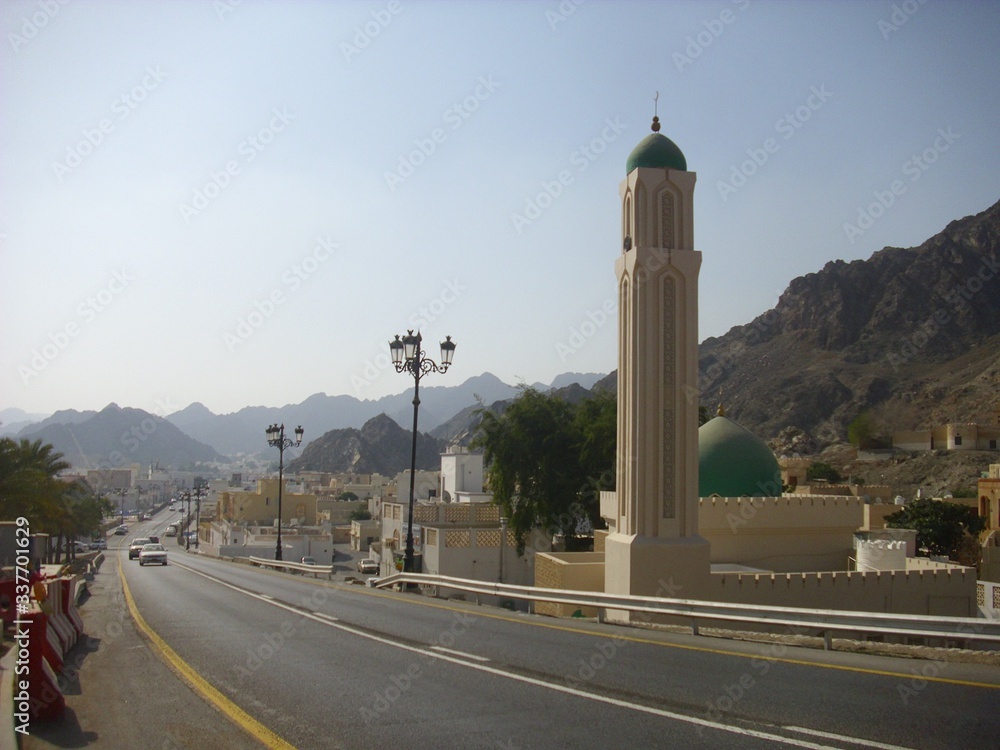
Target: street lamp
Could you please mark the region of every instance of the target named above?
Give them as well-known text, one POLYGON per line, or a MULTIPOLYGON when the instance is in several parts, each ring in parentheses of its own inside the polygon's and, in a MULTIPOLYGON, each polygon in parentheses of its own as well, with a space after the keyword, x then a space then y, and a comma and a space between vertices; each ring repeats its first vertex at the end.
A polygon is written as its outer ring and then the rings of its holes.
POLYGON ((126 488, 120 488, 120 524, 124 525, 125 521, 124 506, 124 501, 126 492, 126 488))
POLYGON ((186 504, 186 508, 183 529, 185 544, 185 551, 189 551, 190 547, 189 525, 191 516, 190 514, 191 498, 191 493, 187 491, 184 494, 183 499, 186 504))
POLYGON ((499 583, 503 584, 504 562, 504 555, 507 527, 508 520, 504 515, 499 518, 501 532, 499 556, 499 583))
POLYGON ((278 499, 278 525, 275 560, 279 561, 283 560, 281 534, 282 512, 283 456, 285 448, 301 445, 304 431, 301 425, 295 428, 295 439, 286 438, 284 433, 285 429, 284 425, 273 424, 266 429, 266 438, 269 445, 279 449, 279 476, 278 499))
POLYGON ((440 365, 425 356, 421 348, 422 337, 419 331, 414 335, 413 330, 408 330, 407 335, 400 339, 399 334, 389 345, 393 364, 397 372, 409 372, 414 379, 413 418, 410 485, 404 572, 413 572, 414 564, 413 525, 413 513, 415 482, 415 473, 419 396, 419 386, 421 377, 432 372, 443 373, 451 366, 456 346, 449 335, 440 345, 441 357, 440 365))
POLYGON ((200 502, 202 494, 202 488, 200 487, 195 490, 196 494, 196 504, 195 545, 196 550, 200 551, 200 502))

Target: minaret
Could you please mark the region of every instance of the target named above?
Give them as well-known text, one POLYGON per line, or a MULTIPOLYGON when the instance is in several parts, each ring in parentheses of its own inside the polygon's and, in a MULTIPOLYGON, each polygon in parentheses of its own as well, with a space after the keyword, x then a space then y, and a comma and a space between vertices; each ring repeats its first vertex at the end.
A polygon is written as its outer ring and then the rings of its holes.
MULTIPOLYGON (((693 248, 693 194, 697 174, 688 171, 684 154, 670 139, 659 133, 659 117, 653 116, 652 133, 640 142, 626 161, 627 178, 621 183, 622 253, 616 262, 619 306, 617 484, 614 531, 606 538, 605 589, 607 593, 697 598, 704 592, 709 573, 709 545, 698 533, 698 278, 702 254, 693 248)), ((626 613, 610 613, 614 619, 627 619, 626 613)))

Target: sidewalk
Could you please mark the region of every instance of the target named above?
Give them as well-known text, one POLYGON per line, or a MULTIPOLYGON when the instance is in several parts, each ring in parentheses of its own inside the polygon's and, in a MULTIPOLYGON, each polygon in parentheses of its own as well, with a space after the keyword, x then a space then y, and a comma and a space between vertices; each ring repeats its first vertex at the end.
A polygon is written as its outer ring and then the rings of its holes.
POLYGON ((85 634, 67 656, 60 682, 68 707, 60 721, 31 724, 29 737, 22 738, 21 750, 40 750, 54 748, 85 748, 115 750, 154 748, 165 750, 216 748, 223 750, 259 750, 262 746, 203 700, 164 663, 136 629, 127 609, 119 576, 117 555, 111 553, 89 585, 79 608, 85 627, 85 634))

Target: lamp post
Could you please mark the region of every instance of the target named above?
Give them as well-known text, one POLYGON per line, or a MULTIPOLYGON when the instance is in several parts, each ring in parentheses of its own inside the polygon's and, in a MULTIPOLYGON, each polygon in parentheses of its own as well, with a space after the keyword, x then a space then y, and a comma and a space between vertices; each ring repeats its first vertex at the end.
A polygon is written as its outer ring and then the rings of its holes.
POLYGON ((190 547, 189 524, 190 518, 191 492, 186 491, 183 498, 186 505, 185 515, 183 529, 185 544, 185 551, 189 551, 190 547))
POLYGON ((124 506, 124 500, 126 492, 125 488, 120 488, 120 524, 124 525, 125 521, 124 506))
POLYGON ((275 560, 279 561, 283 560, 281 534, 282 512, 283 456, 285 448, 301 445, 304 431, 301 425, 295 428, 295 439, 286 438, 284 433, 285 429, 284 425, 273 424, 266 429, 266 438, 269 445, 279 449, 279 476, 278 499, 278 525, 275 560))
POLYGON ((393 364, 397 372, 407 372, 414 378, 413 419, 410 479, 406 546, 404 562, 404 572, 413 572, 414 564, 413 523, 413 513, 415 482, 415 472, 420 378, 432 372, 443 373, 451 366, 456 346, 449 335, 440 345, 441 357, 440 365, 425 356, 421 348, 422 337, 418 330, 415 336, 410 329, 401 341, 399 334, 389 345, 393 364))
POLYGON ((196 504, 195 545, 196 550, 200 550, 200 502, 202 490, 200 487, 195 490, 196 494, 196 504))
POLYGON ((499 583, 503 584, 504 562, 504 555, 506 538, 507 522, 507 518, 504 516, 500 516, 500 526, 501 534, 499 556, 499 583))

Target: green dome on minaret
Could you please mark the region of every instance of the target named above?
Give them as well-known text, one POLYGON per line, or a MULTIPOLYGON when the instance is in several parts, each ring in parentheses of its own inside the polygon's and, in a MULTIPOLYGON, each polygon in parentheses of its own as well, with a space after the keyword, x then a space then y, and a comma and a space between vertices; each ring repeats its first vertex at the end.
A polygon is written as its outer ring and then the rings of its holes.
POLYGON ((626 174, 630 173, 637 167, 664 168, 687 171, 686 158, 678 146, 671 140, 658 132, 660 128, 658 117, 654 116, 652 128, 654 132, 643 139, 631 152, 626 163, 626 174))
POLYGON ((726 497, 750 496, 755 497, 773 497, 781 495, 782 487, 780 469, 773 453, 764 441, 742 426, 720 414, 701 426, 698 433, 699 447, 699 498, 714 495, 726 497))

